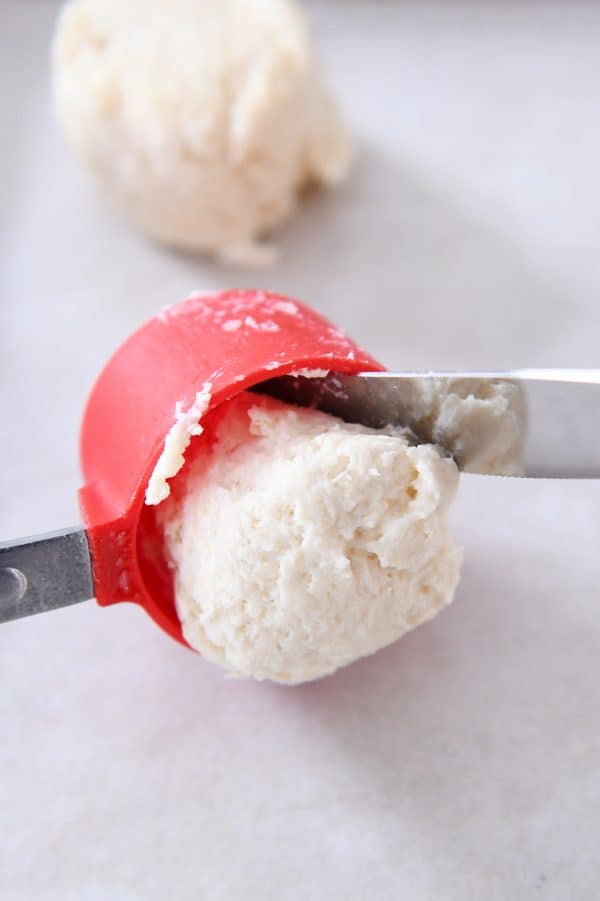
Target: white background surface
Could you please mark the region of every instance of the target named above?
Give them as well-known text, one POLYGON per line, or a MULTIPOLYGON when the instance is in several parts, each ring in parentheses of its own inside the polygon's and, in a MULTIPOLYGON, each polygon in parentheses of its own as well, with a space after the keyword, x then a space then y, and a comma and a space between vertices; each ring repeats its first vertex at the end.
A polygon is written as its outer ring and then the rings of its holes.
MULTIPOLYGON (((463 481, 454 521, 467 558, 455 605, 397 645, 322 682, 294 689, 224 681, 219 671, 171 643, 138 609, 84 606, 1 627, 0 633, 0 896, 4 899, 265 899, 598 899, 600 892, 600 483, 537 483, 471 478, 463 481)), ((110 351, 141 321, 194 288, 252 285, 276 288, 314 303, 390 365, 400 367, 540 365, 600 365, 600 5, 418 3, 311 3, 326 65, 361 139, 355 176, 339 194, 314 199, 281 238, 282 262, 264 273, 237 271, 174 256, 144 242, 108 210, 73 161, 53 127, 48 95, 47 51, 56 4, 5 0, 0 3, 0 230, 0 539, 77 522, 77 425, 89 386, 110 351)))

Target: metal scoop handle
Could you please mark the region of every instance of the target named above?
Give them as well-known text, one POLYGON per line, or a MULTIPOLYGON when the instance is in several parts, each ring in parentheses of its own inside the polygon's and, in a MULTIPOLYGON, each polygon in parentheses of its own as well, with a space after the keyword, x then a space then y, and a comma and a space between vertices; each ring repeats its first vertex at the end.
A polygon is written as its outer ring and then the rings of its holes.
POLYGON ((0 622, 6 622, 23 617, 72 605, 93 598, 94 594, 91 561, 86 534, 83 529, 79 528, 50 533, 25 539, 17 543, 11 542, 0 543, 0 622))

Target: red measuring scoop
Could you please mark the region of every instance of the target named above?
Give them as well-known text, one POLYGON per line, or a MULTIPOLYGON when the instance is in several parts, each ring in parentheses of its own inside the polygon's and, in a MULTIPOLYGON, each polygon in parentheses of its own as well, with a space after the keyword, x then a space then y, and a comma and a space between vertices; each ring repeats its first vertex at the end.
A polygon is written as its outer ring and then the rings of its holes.
POLYGON ((165 439, 178 416, 193 407, 198 395, 210 398, 201 422, 209 423, 212 410, 240 393, 266 380, 302 370, 325 370, 348 374, 383 369, 375 360, 328 321, 307 306, 283 296, 265 292, 240 290, 217 294, 197 294, 162 311, 127 339, 105 366, 92 390, 84 415, 81 434, 81 461, 85 483, 79 494, 84 528, 0 546, 0 621, 64 606, 95 596, 102 607, 126 601, 139 604, 167 634, 186 645, 175 608, 172 579, 163 554, 162 537, 155 524, 155 508, 145 502, 146 489, 164 447, 165 439))

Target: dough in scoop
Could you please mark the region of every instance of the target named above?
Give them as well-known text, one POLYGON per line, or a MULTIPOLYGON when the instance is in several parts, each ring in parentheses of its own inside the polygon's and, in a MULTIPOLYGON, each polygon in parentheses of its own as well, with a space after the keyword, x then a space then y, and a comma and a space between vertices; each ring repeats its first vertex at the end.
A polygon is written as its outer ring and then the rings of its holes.
POLYGON ((189 450, 191 455, 174 483, 172 495, 157 508, 174 577, 177 608, 187 642, 233 675, 295 684, 323 676, 398 639, 406 632, 429 619, 451 601, 458 582, 462 556, 450 534, 446 514, 459 480, 456 465, 430 445, 410 446, 401 431, 379 431, 345 423, 321 412, 289 406, 269 398, 246 393, 218 409, 189 450))

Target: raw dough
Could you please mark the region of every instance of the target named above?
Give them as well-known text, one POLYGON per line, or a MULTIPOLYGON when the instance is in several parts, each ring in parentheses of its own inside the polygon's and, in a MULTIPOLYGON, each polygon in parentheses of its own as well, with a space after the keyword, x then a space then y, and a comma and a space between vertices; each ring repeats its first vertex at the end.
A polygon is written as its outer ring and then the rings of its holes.
POLYGON ((185 411, 180 401, 176 404, 174 415, 175 421, 165 438, 163 449, 151 475, 145 494, 145 504, 150 505, 157 505, 167 498, 170 493, 169 480, 174 477, 184 464, 186 451, 192 438, 201 434, 203 430, 200 421, 210 405, 212 384, 208 381, 196 395, 194 403, 185 411))
POLYGON ((451 450, 462 471, 495 475, 516 476, 523 475, 528 416, 525 397, 519 383, 505 379, 473 378, 417 378, 407 381, 403 393, 398 395, 401 405, 404 424, 415 430, 422 440, 430 441, 451 450))
POLYGON ((165 243, 191 251, 214 252, 236 261, 262 262, 268 249, 254 242, 290 217, 304 188, 311 183, 336 184, 346 175, 351 155, 350 138, 322 82, 302 11, 292 0, 70 0, 64 8, 58 24, 53 56, 55 106, 58 116, 74 148, 114 198, 143 231, 165 243))
POLYGON ((164 530, 167 552, 174 571, 177 606, 186 640, 203 655, 235 675, 295 683, 320 677, 384 646, 431 617, 452 600, 459 576, 462 555, 449 534, 445 513, 457 486, 457 466, 431 446, 409 446, 401 430, 378 431, 345 423, 323 413, 288 406, 270 398, 245 393, 217 411, 215 423, 190 448, 186 465, 157 514, 164 530))

